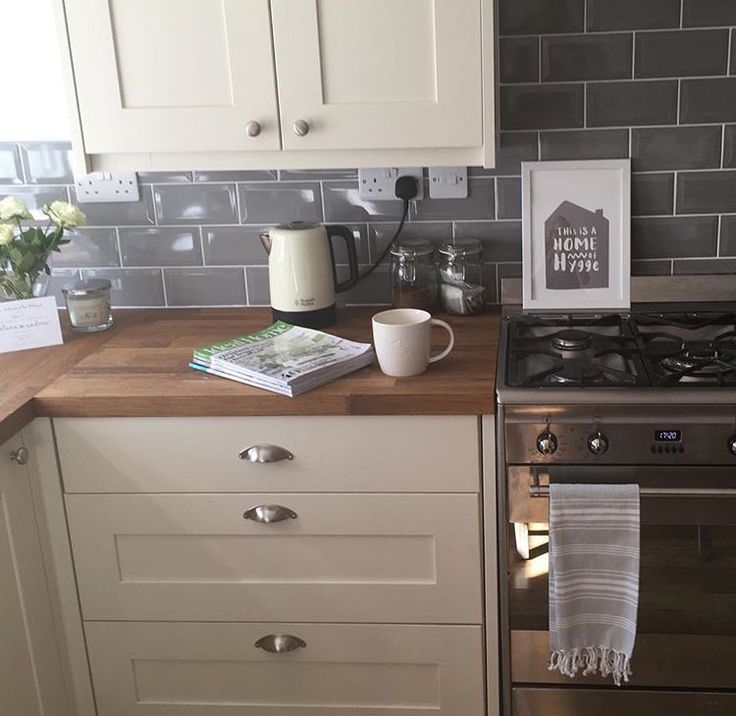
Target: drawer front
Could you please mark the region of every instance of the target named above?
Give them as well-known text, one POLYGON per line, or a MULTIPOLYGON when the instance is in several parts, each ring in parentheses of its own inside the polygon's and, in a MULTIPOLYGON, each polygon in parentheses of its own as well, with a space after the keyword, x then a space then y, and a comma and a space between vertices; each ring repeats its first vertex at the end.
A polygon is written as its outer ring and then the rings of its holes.
POLYGON ((267 621, 320 621, 478 624, 482 623, 479 501, 477 495, 309 495, 198 494, 192 495, 67 495, 66 502, 84 619, 98 620, 267 621), (244 513, 260 505, 277 505, 296 515, 295 519, 274 511, 283 521, 264 523, 244 518, 244 513))
POLYGON ((120 623, 98 622, 85 625, 99 716, 309 716, 483 716, 481 627, 463 626, 259 624, 157 623, 120 623), (261 637, 276 633, 297 636, 306 646, 286 653, 270 653, 254 646, 261 637))
POLYGON ((79 418, 54 420, 65 490, 70 493, 269 492, 478 492, 480 483, 478 421, 475 416, 383 417, 341 417, 79 418), (251 446, 277 445, 289 451, 294 458, 266 463, 252 463, 239 457, 239 453, 251 446))

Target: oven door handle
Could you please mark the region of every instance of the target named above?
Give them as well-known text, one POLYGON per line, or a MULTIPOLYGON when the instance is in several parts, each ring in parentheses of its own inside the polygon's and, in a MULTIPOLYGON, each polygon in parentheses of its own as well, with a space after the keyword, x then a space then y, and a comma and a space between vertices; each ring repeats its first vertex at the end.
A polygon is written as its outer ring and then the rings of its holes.
MULTIPOLYGON (((684 497, 695 498, 736 498, 736 488, 731 489, 727 488, 660 488, 640 487, 640 495, 644 497, 671 498, 680 498, 684 497)), ((549 471, 542 469, 537 469, 533 471, 529 492, 531 498, 544 498, 549 497, 549 471), (541 484, 545 477, 548 484, 541 484)))

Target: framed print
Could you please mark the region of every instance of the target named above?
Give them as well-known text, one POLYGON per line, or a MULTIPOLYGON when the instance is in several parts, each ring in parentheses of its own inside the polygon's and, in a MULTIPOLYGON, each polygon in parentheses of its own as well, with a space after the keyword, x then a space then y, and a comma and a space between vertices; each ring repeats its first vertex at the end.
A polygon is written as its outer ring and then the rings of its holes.
POLYGON ((630 306, 630 160, 593 160, 574 161, 524 162, 522 168, 523 309, 528 310, 627 310, 630 306))

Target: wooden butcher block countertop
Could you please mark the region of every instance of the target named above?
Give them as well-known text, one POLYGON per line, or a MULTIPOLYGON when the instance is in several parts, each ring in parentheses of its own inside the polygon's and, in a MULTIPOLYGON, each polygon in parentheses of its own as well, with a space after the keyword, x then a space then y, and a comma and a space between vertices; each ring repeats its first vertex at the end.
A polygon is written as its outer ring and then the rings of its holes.
MULTIPOLYGON (((63 316, 65 345, 0 355, 0 439, 7 438, 36 416, 201 416, 258 415, 402 415, 421 414, 478 415, 493 412, 497 345, 500 319, 498 310, 476 317, 445 317, 456 332, 455 350, 444 360, 431 366, 425 375, 400 380, 384 376, 376 364, 294 399, 196 372, 187 366, 193 348, 262 329, 271 323, 270 310, 257 308, 153 309, 115 311, 116 324, 110 331, 88 335, 71 333, 63 316)), ((371 317, 378 309, 372 308, 341 309, 339 323, 327 330, 343 337, 366 342, 371 341, 371 317)), ((435 331, 439 349, 446 336, 443 331, 435 331)))

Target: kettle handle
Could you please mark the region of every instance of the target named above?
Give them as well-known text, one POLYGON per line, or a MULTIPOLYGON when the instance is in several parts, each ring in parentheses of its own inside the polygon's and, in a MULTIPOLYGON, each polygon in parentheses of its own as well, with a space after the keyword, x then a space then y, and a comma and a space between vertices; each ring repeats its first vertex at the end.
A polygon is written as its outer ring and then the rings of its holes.
POLYGON ((347 290, 355 286, 359 278, 359 272, 357 256, 357 250, 353 233, 348 227, 337 225, 327 227, 333 264, 333 274, 335 278, 335 291, 339 293, 347 290), (337 282, 334 255, 332 248, 332 239, 334 235, 344 239, 347 248, 348 260, 350 274, 349 278, 341 282, 337 282))

